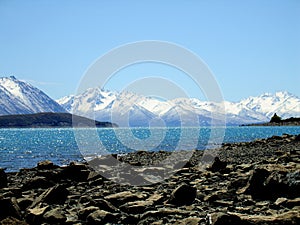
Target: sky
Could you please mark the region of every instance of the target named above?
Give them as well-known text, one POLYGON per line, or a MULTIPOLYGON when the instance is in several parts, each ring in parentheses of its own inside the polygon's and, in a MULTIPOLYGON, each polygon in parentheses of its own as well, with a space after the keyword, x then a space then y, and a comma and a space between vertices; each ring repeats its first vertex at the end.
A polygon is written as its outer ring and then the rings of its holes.
MULTIPOLYGON (((8 76, 13 75, 36 86, 55 99, 75 93, 88 69, 100 57, 119 46, 139 41, 154 40, 169 42, 185 48, 197 55, 208 67, 212 73, 225 99, 231 101, 238 101, 249 96, 256 96, 266 92, 287 91, 300 97, 300 1, 296 0, 224 0, 130 1, 112 0, 108 1, 60 0, 25 0, 0 0, 0 76, 8 76)), ((185 91, 189 92, 189 96, 201 98, 205 95, 199 88, 184 72, 166 65, 146 63, 142 65, 133 65, 117 72, 103 88, 114 90, 122 90, 137 79, 142 79, 147 76, 162 77, 181 87, 185 91)))

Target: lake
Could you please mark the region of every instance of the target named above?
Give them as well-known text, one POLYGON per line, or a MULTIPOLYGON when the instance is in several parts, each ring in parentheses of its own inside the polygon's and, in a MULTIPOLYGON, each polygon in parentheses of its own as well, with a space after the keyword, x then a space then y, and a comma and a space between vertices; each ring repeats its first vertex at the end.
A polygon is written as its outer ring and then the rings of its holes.
POLYGON ((300 134, 300 126, 284 126, 280 127, 222 127, 212 128, 208 127, 194 128, 151 128, 151 130, 146 128, 136 128, 132 129, 120 128, 76 129, 71 128, 27 129, 0 129, 0 167, 8 169, 5 171, 16 171, 22 168, 34 167, 38 162, 46 159, 50 160, 59 165, 67 164, 72 161, 81 161, 85 158, 111 153, 118 153, 120 154, 138 150, 156 151, 161 150, 173 151, 179 149, 184 150, 213 148, 217 146, 222 142, 226 143, 239 142, 246 142, 261 138, 265 138, 286 133, 291 134, 300 134))

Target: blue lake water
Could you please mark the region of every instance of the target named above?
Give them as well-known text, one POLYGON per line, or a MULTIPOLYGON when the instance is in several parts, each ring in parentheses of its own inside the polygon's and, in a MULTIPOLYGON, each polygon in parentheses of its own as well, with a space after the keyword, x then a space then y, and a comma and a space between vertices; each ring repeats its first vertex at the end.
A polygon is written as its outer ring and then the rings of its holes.
POLYGON ((291 134, 300 134, 300 126, 285 126, 283 127, 237 127, 215 128, 211 129, 206 127, 200 129, 194 128, 151 128, 151 130, 144 128, 136 128, 132 129, 120 128, 88 129, 83 129, 63 128, 57 129, 53 128, 49 129, 0 129, 0 167, 8 169, 5 171, 16 171, 21 168, 31 167, 36 166, 37 162, 48 159, 59 165, 66 164, 72 161, 79 161, 83 160, 83 155, 87 157, 109 153, 125 153, 137 150, 150 150, 154 151, 161 150, 166 150, 170 151, 178 149, 184 150, 213 148, 217 142, 221 141, 225 143, 251 141, 260 138, 265 138, 286 133, 291 134), (215 136, 210 136, 213 132, 215 136), (217 136, 218 141, 214 140, 217 136))

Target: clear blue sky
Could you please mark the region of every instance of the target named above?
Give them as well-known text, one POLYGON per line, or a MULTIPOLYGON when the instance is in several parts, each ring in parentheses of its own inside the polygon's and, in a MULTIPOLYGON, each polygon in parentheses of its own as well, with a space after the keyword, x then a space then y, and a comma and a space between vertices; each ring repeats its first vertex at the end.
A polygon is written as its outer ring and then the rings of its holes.
MULTIPOLYGON (((223 0, 141 1, 123 1, 119 0, 101 1, 74 1, 44 0, 38 1, 0 0, 0 76, 14 75, 18 78, 27 80, 44 91, 50 96, 55 99, 75 92, 79 81, 88 67, 93 61, 113 48, 126 43, 144 40, 161 40, 176 43, 189 49, 203 59, 213 72, 221 88, 225 99, 235 101, 245 97, 258 95, 264 92, 274 92, 280 90, 286 90, 300 97, 300 0, 245 0, 241 1, 223 0)), ((127 82, 126 78, 120 76, 119 81, 111 84, 107 88, 118 90, 127 82)), ((197 90, 191 85, 191 91, 197 98, 197 90)))

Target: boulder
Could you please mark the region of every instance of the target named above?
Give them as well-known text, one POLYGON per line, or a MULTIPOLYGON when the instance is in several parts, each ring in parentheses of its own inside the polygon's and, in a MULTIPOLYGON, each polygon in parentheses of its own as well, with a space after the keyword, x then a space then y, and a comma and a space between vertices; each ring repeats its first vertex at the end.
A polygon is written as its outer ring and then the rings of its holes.
POLYGON ((195 199, 197 194, 197 189, 191 186, 184 183, 185 184, 182 184, 172 191, 169 201, 169 203, 179 206, 184 205, 191 205, 195 199))
POLYGON ((217 172, 225 169, 227 165, 228 164, 224 161, 222 161, 218 158, 220 157, 215 157, 214 161, 211 166, 210 169, 213 172, 217 172))
POLYGON ((1 168, 0 169, 0 188, 8 187, 7 186, 7 181, 8 183, 7 178, 7 174, 5 173, 5 169, 1 168))

